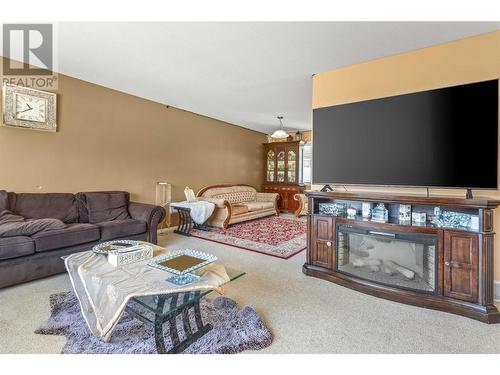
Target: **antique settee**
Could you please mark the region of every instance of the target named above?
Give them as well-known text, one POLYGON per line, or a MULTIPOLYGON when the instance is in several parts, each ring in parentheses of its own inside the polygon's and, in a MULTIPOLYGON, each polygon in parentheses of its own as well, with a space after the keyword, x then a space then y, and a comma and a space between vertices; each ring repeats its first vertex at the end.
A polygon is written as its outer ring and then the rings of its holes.
POLYGON ((279 194, 275 193, 261 193, 256 191, 256 189, 248 185, 239 184, 237 185, 218 185, 208 186, 200 190, 197 194, 197 199, 208 201, 215 204, 215 208, 214 212, 205 224, 221 228, 227 228, 229 225, 245 221, 272 215, 279 216, 278 202, 279 194))

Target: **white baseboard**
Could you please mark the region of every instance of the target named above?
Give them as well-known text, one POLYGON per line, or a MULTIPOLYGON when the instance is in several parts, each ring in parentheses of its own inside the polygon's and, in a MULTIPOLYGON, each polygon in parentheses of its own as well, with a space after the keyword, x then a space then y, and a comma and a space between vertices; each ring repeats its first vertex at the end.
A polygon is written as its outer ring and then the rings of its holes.
POLYGON ((500 304, 500 281, 496 280, 494 282, 494 298, 495 302, 499 302, 500 304))

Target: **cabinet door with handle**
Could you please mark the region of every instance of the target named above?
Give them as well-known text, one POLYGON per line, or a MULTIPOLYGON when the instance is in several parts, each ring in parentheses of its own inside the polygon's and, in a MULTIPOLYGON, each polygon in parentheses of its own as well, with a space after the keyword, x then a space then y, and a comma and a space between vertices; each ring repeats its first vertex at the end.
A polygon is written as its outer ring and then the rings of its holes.
POLYGON ((334 251, 333 228, 333 217, 316 216, 312 216, 313 223, 311 237, 311 263, 318 266, 330 269, 334 269, 334 251))
POLYGON ((479 262, 478 253, 478 236, 473 233, 446 231, 444 233, 444 295, 450 297, 472 302, 478 301, 478 266, 479 262))

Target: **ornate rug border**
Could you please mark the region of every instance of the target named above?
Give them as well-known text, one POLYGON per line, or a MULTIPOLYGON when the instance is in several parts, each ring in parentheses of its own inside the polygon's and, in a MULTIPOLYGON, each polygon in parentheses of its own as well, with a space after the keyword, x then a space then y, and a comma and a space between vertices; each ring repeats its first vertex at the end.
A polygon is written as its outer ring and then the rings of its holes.
POLYGON ((242 246, 235 245, 220 241, 203 237, 199 236, 195 234, 191 234, 192 237, 195 237, 203 240, 210 241, 216 243, 222 244, 228 246, 237 248, 257 253, 277 258, 287 260, 300 253, 308 247, 306 246, 294 252, 287 256, 281 256, 274 254, 244 247, 242 246))

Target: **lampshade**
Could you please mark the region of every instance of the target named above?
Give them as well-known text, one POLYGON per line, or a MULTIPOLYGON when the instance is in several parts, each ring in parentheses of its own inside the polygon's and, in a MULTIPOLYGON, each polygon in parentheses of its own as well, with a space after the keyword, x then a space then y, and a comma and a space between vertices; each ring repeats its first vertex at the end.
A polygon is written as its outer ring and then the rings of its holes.
POLYGON ((279 116, 277 117, 280 122, 280 128, 275 131, 271 136, 271 138, 277 138, 279 139, 286 138, 290 135, 284 130, 282 121, 283 117, 284 116, 279 116))
POLYGON ((282 129, 278 129, 270 136, 273 138, 286 138, 290 135, 282 129))

